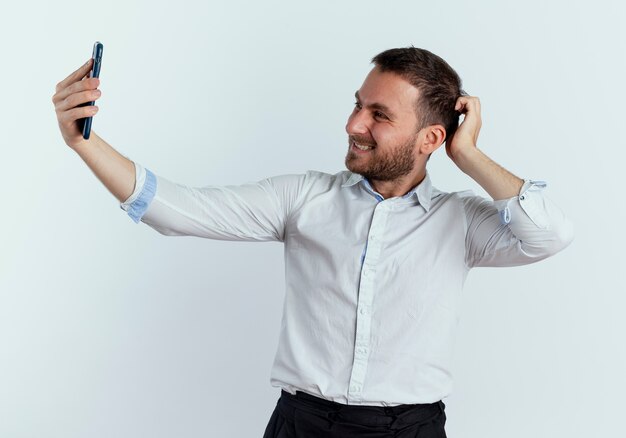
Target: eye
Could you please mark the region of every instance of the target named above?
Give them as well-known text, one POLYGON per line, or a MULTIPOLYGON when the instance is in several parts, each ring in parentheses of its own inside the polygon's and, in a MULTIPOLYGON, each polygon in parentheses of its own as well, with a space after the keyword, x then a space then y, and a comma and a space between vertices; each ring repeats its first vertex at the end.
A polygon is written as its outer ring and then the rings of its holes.
POLYGON ((379 111, 375 111, 374 116, 378 118, 385 118, 385 119, 387 118, 385 114, 384 114, 379 111))
POLYGON ((359 111, 362 107, 360 103, 359 102, 355 102, 354 104, 356 109, 359 109, 359 111))

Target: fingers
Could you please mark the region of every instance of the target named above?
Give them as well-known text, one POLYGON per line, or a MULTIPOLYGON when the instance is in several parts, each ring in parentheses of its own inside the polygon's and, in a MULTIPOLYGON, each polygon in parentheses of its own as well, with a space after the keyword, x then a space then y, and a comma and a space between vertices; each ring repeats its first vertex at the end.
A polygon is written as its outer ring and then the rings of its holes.
POLYGON ((96 106, 86 106, 82 107, 78 107, 68 111, 59 114, 58 119, 59 124, 63 126, 68 128, 78 119, 85 118, 93 116, 98 112, 99 108, 96 106))
POLYGON ((73 83, 78 81, 82 78, 89 74, 93 60, 90 58, 89 60, 66 78, 57 84, 56 89, 57 93, 61 90, 66 88, 73 83))
POLYGON ((465 113, 471 111, 478 113, 480 112, 480 101, 478 97, 472 96, 461 96, 456 100, 455 110, 464 114, 465 113))
POLYGON ((55 93, 51 99, 54 104, 60 130, 63 137, 67 145, 73 148, 84 141, 79 124, 76 120, 94 116, 98 111, 98 107, 87 103, 95 101, 101 97, 101 91, 96 89, 100 83, 99 78, 89 78, 91 71, 92 62, 91 58, 88 62, 76 70, 63 80, 57 84, 55 93))
POLYGON ((89 89, 84 91, 73 93, 62 99, 58 96, 55 103, 55 108, 57 112, 65 111, 75 107, 86 102, 95 101, 101 97, 101 93, 100 90, 94 89, 89 89))
MULTIPOLYGON (((89 78, 93 61, 90 57, 88 62, 80 67, 63 80, 56 85, 56 93, 53 95, 52 100, 56 107, 59 108, 59 103, 65 101, 70 96, 75 93, 87 90, 94 90, 99 86, 100 82, 98 78, 89 78)), ((62 106, 62 109, 66 109, 72 107, 65 102, 62 106)), ((78 104, 84 102, 82 99, 75 104, 78 104)))
POLYGON ((55 104, 67 98, 71 95, 75 93, 87 90, 95 90, 99 86, 100 82, 98 78, 89 78, 87 79, 80 80, 69 85, 64 88, 59 89, 57 85, 57 91, 52 99, 55 104))
POLYGON ((66 78, 57 84, 55 93, 52 98, 57 113, 62 113, 87 102, 94 101, 101 97, 101 91, 96 89, 100 83, 99 78, 89 78, 92 62, 91 58, 87 63, 80 67, 66 78))

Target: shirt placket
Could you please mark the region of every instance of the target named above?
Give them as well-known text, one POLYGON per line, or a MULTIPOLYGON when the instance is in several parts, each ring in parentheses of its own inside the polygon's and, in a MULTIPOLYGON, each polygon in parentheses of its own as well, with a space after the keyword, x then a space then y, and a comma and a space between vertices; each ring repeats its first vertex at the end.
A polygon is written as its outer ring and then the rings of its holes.
POLYGON ((370 343, 372 306, 375 290, 375 282, 382 244, 382 238, 389 212, 389 202, 381 201, 375 208, 368 235, 365 255, 362 263, 358 294, 356 322, 356 334, 354 347, 353 362, 348 391, 348 401, 362 401, 362 391, 367 369, 370 351, 370 343))

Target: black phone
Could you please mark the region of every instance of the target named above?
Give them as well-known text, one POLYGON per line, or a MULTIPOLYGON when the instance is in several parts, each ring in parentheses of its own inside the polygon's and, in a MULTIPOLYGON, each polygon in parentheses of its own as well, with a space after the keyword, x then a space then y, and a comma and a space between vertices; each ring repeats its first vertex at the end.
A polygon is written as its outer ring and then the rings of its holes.
MULTIPOLYGON (((93 77, 98 78, 100 74, 102 58, 103 49, 103 45, 100 41, 96 41, 93 46, 92 57, 93 61, 91 70, 89 74, 89 78, 93 77)), ((85 140, 89 139, 91 130, 92 122, 92 117, 86 117, 78 120, 79 124, 79 128, 82 129, 82 135, 85 140)), ((95 101, 91 101, 78 105, 81 106, 91 106, 95 105, 95 101)))

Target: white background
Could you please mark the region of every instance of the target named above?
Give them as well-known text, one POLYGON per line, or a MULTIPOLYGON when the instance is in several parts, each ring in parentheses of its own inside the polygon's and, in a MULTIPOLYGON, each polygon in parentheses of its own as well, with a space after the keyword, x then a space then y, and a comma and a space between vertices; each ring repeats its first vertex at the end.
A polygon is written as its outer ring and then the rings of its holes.
MULTIPOLYGON (((170 180, 191 185, 234 184, 313 169, 334 173, 342 170, 347 143, 344 127, 357 91, 370 68, 370 57, 387 48, 413 45, 426 48, 446 59, 462 76, 467 93, 481 97, 484 121, 478 147, 520 177, 549 181, 546 193, 574 220, 576 239, 564 252, 534 266, 472 270, 466 284, 454 367, 455 387, 446 402, 448 436, 457 438, 626 436, 623 414, 626 387, 624 245, 623 225, 626 218, 623 198, 625 38, 626 8, 617 1, 431 2, 312 1, 308 2, 99 1, 4 2, 0 12, 1 85, 0 130, 0 437, 261 437, 280 393, 268 383, 277 344, 284 288, 282 245, 209 241, 196 238, 163 236, 143 224, 136 225, 60 136, 51 99, 57 83, 89 59, 94 40, 104 42, 100 109, 92 129, 122 153, 170 180)), ((441 149, 428 164, 434 185, 445 192, 470 188, 486 196, 479 186, 457 169, 441 149)))

